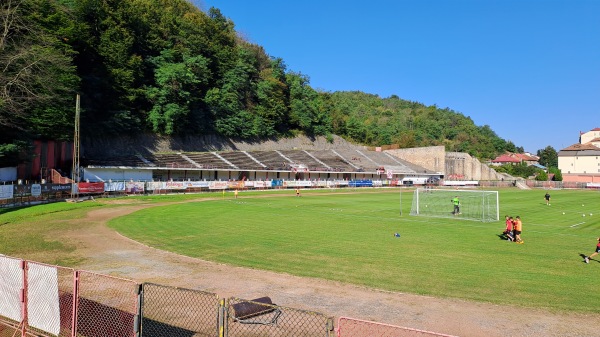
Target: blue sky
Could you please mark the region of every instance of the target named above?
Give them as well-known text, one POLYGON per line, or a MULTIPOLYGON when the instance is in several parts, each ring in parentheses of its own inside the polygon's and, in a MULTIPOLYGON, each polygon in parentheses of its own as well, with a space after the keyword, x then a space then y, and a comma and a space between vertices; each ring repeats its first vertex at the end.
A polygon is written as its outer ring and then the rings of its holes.
POLYGON ((600 0, 376 0, 370 1, 332 0, 192 0, 203 11, 214 6, 234 22, 236 31, 251 42, 263 46, 269 55, 282 58, 290 70, 308 75, 313 88, 329 92, 357 90, 386 97, 394 94, 404 99, 454 110, 472 118, 476 125, 488 125, 500 136, 533 153, 549 145, 559 150, 578 142, 579 132, 600 127, 600 0))

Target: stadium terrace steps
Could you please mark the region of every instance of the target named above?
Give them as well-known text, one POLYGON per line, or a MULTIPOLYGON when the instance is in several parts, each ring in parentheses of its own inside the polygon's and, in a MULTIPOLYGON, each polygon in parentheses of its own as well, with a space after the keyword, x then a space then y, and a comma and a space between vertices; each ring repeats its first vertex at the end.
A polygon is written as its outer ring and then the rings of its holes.
POLYGON ((348 164, 348 163, 344 158, 338 155, 335 151, 331 150, 318 150, 316 151, 310 151, 311 154, 317 158, 323 163, 329 167, 332 171, 345 172, 349 172, 354 171, 357 169, 348 164))
POLYGON ((243 169, 252 170, 265 170, 266 166, 258 161, 245 151, 238 152, 236 151, 229 151, 227 152, 219 152, 219 155, 233 164, 239 168, 243 169))
POLYGON ((382 169, 404 174, 427 173, 426 169, 385 153, 365 150, 349 149, 325 150, 235 151, 211 152, 157 153, 143 156, 138 155, 84 160, 84 164, 93 167, 148 167, 178 169, 214 169, 223 170, 258 171, 262 170, 271 171, 290 171, 294 166, 305 165, 310 171, 325 172, 376 172, 382 169))
POLYGON ((293 164, 300 165, 304 165, 311 170, 313 170, 318 167, 324 166, 309 155, 305 151, 299 150, 286 150, 288 151, 282 150, 284 151, 279 151, 282 155, 290 159, 293 164))
POLYGON ((275 151, 248 151, 248 154, 266 166, 265 170, 289 170, 289 162, 278 153, 275 151))

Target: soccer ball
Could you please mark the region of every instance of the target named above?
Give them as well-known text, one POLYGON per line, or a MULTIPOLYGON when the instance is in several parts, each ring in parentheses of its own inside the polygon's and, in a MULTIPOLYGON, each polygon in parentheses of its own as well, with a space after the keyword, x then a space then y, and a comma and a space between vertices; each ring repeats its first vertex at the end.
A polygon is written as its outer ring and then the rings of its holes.
POLYGON ((585 214, 582 214, 582 217, 585 217, 585 214))
POLYGON ((428 205, 425 205, 425 207, 428 207, 428 205))
POLYGON ((594 214, 590 213, 589 216, 592 216, 594 214))
POLYGON ((565 212, 561 213, 564 215, 565 215, 565 212))

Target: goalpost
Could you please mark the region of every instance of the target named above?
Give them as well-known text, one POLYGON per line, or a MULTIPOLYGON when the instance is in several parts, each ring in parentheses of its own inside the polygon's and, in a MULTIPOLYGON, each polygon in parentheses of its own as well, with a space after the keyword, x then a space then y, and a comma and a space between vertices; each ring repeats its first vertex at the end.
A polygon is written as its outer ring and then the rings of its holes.
POLYGON ((498 191, 460 190, 426 189, 418 188, 414 192, 410 215, 416 216, 419 215, 432 217, 449 218, 458 218, 466 220, 470 220, 486 222, 499 221, 499 202, 498 191), (454 206, 453 199, 458 196, 460 210, 460 214, 454 214, 454 206))

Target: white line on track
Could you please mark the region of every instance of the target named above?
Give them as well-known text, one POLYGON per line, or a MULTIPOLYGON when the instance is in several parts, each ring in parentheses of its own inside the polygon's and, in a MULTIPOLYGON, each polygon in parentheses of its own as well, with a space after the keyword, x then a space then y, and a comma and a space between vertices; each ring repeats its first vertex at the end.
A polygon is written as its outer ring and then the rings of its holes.
POLYGON ((572 228, 582 224, 585 224, 585 222, 580 222, 582 223, 578 223, 570 226, 570 228, 572 228))

